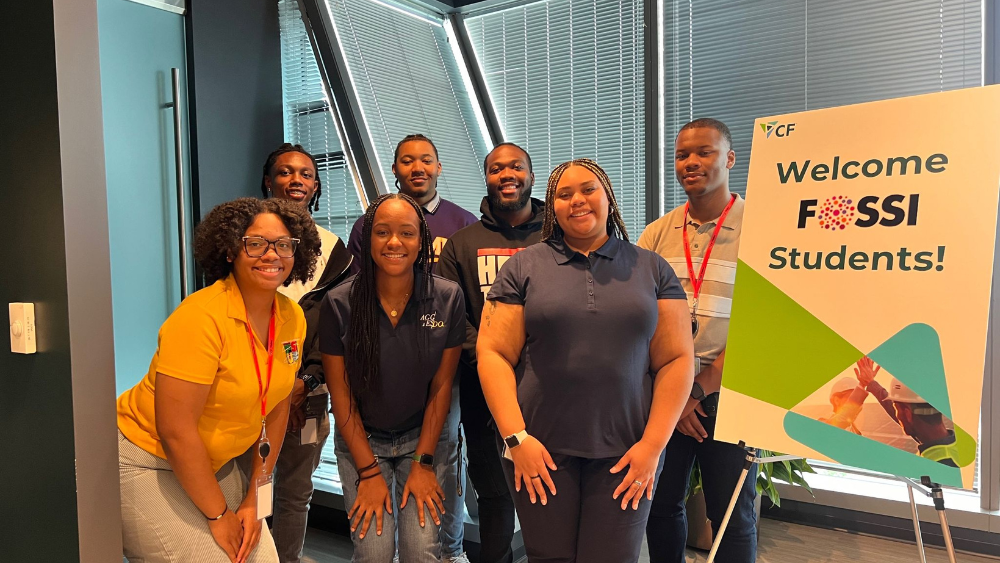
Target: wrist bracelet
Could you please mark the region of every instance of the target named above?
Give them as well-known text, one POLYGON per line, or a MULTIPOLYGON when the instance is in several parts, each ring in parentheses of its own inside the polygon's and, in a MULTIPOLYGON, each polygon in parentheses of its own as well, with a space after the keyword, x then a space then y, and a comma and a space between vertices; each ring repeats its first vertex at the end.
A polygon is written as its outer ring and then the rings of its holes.
POLYGON ((210 521, 217 521, 222 519, 229 511, 228 506, 227 506, 223 512, 218 516, 213 518, 214 517, 207 517, 206 515, 206 519, 210 521))
POLYGON ((360 483, 365 480, 369 480, 382 475, 380 471, 367 476, 360 476, 356 479, 355 484, 355 488, 359 487, 360 483))
POLYGON ((374 461, 369 465, 358 469, 358 473, 360 474, 364 472, 377 467, 379 462, 377 456, 374 461))

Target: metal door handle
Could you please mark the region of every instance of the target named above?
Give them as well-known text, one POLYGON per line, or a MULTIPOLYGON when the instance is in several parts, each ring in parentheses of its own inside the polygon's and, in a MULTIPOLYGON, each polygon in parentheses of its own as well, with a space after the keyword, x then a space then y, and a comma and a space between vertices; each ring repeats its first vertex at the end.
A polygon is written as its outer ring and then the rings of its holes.
POLYGON ((179 72, 179 68, 172 68, 171 72, 173 101, 165 104, 173 109, 174 125, 175 167, 177 198, 177 212, 178 220, 181 300, 189 295, 188 278, 188 266, 186 256, 187 243, 186 230, 186 211, 184 177, 183 146, 183 121, 182 117, 179 72))

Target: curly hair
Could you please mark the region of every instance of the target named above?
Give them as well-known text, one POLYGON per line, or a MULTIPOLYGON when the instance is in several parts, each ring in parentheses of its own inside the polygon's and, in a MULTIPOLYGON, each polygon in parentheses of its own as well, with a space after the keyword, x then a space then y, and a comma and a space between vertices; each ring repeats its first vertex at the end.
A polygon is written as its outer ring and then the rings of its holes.
POLYGON ((582 158, 562 163, 553 170, 548 181, 545 200, 544 217, 542 233, 542 241, 553 239, 562 239, 563 231, 555 217, 554 206, 555 193, 558 183, 566 169, 575 166, 583 167, 595 175, 603 187, 609 202, 609 211, 606 228, 609 235, 614 235, 623 240, 629 241, 628 234, 619 210, 610 179, 604 170, 593 160, 582 158))
POLYGON ((297 281, 306 282, 313 276, 317 257, 321 254, 319 235, 311 215, 299 205, 293 202, 274 198, 263 200, 245 197, 218 205, 209 212, 195 229, 194 249, 195 257, 202 268, 208 284, 227 277, 233 271, 233 264, 229 259, 244 251, 242 238, 257 216, 266 213, 277 215, 288 230, 291 237, 300 239, 294 255, 294 264, 284 286, 297 281))
POLYGON ((273 167, 274 167, 279 156, 288 153, 295 152, 303 154, 311 160, 315 175, 315 190, 308 204, 308 208, 310 212, 319 210, 319 202, 322 192, 322 184, 319 172, 319 168, 315 157, 298 144, 283 143, 276 150, 269 154, 264 165, 261 186, 262 195, 265 199, 271 197, 271 193, 267 186, 266 179, 271 176, 273 167))

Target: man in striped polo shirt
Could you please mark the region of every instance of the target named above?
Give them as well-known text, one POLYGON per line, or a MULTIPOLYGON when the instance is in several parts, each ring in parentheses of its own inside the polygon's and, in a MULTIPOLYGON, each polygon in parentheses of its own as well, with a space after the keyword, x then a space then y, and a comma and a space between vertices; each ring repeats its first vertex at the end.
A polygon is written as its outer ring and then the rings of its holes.
MULTIPOLYGON (((676 137, 674 155, 676 177, 689 200, 648 226, 638 240, 638 246, 657 252, 671 264, 687 293, 694 339, 696 376, 688 403, 667 446, 665 459, 647 525, 647 539, 651 563, 683 563, 687 534, 685 498, 693 463, 697 459, 701 468, 707 512, 714 531, 718 530, 744 463, 745 455, 740 447, 713 439, 736 269, 737 254, 744 210, 744 200, 729 190, 729 171, 736 162, 730 131, 723 122, 703 117, 684 125, 676 137)), ((752 563, 756 558, 756 518, 754 509, 756 470, 754 466, 741 492, 718 553, 718 560, 728 563, 752 563)))

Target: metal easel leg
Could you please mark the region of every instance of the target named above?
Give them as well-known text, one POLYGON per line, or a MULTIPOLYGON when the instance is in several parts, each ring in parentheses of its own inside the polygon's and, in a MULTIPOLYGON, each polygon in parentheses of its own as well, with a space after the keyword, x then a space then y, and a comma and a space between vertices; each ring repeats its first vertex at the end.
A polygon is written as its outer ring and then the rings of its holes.
MULTIPOLYGON (((737 483, 734 492, 719 528, 718 532, 714 538, 712 547, 706 563, 714 563, 716 555, 718 550, 741 491, 747 477, 750 469, 756 460, 756 450, 751 449, 746 451, 744 465, 737 483)), ((739 446, 744 448, 744 443, 740 441, 739 446)))
POLYGON ((956 563, 956 555, 952 537, 950 531, 943 499, 943 492, 939 485, 934 483, 932 489, 932 496, 939 519, 947 553, 949 558, 950 563, 956 563))
POLYGON ((926 555, 921 533, 917 507, 913 491, 913 485, 907 480, 907 486, 914 530, 917 545, 920 555, 920 559, 921 563, 926 563, 926 555))

